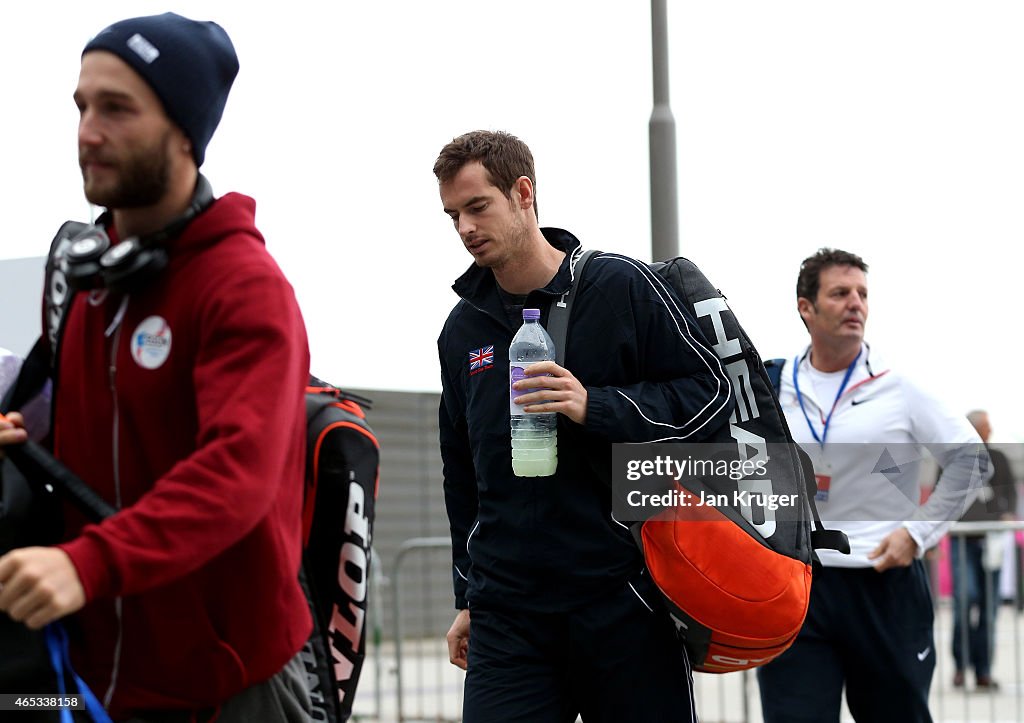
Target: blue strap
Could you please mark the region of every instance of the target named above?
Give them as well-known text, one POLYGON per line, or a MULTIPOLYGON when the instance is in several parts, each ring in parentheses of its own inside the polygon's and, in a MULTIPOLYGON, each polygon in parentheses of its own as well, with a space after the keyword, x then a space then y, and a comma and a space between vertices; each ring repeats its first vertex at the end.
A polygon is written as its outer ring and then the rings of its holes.
MULTIPOLYGON (((71 675, 78 689, 78 696, 82 698, 87 710, 95 723, 112 723, 111 719, 92 691, 73 669, 71 665, 66 632, 60 623, 51 623, 45 627, 45 637, 52 665, 56 673, 59 696, 65 698, 65 668, 71 675)), ((60 723, 73 723, 73 717, 70 709, 63 707, 60 711, 60 723)))
POLYGON ((783 358, 776 358, 764 361, 764 366, 770 382, 777 397, 781 392, 781 383, 783 368, 786 360, 783 358))
POLYGON ((827 417, 824 421, 822 435, 819 437, 806 411, 798 381, 798 370, 800 363, 799 357, 794 358, 792 375, 794 387, 799 405, 814 439, 824 448, 828 430, 829 423, 837 405, 845 390, 861 354, 861 350, 849 365, 835 399, 827 417))

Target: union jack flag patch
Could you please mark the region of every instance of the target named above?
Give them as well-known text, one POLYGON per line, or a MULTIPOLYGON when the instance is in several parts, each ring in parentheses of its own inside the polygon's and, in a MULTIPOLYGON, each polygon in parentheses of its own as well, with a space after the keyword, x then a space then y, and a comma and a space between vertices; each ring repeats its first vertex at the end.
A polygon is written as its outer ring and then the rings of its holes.
POLYGON ((469 369, 471 375, 477 373, 493 366, 494 345, 489 345, 469 352, 469 369))

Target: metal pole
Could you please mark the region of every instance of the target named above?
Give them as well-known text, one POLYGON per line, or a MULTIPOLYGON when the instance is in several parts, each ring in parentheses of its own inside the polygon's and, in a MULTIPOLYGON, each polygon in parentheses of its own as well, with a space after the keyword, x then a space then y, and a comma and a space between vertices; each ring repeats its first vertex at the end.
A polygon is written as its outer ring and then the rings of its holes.
POLYGON ((1020 563, 1020 550, 1016 538, 1016 531, 1014 531, 1013 545, 1014 583, 1014 602, 1012 610, 1014 651, 1014 671, 1015 711, 1017 721, 1022 719, 1022 709, 1021 662, 1020 624, 1019 620, 1022 600, 1020 582, 1022 571, 1020 563))
POLYGON ((750 702, 750 670, 745 668, 742 672, 743 680, 742 686, 743 694, 742 708, 743 714, 743 723, 750 723, 751 719, 750 702))
MULTIPOLYGON (((957 573, 957 590, 960 595, 960 605, 954 604, 955 613, 959 619, 961 627, 960 642, 962 653, 962 659, 965 672, 969 668, 970 654, 968 631, 970 619, 970 604, 967 593, 967 584, 968 564, 966 542, 966 536, 961 535, 957 540, 959 560, 956 567, 957 573)), ((963 720, 970 721, 969 702, 966 693, 966 679, 962 691, 963 713, 963 720)))
MULTIPOLYGON (((979 608, 979 619, 983 616, 986 622, 986 634, 988 638, 986 650, 989 658, 991 677, 991 663, 994 662, 992 652, 993 652, 996 618, 993 614, 993 609, 998 614, 998 599, 999 591, 995 589, 993 573, 986 562, 991 560, 989 545, 995 544, 992 535, 987 535, 982 539, 983 579, 984 591, 980 594, 979 608)), ((990 720, 996 720, 995 700, 996 690, 994 685, 990 685, 988 692, 990 720)))
POLYGON ((653 109, 649 123, 652 261, 666 260, 678 255, 678 197, 676 173, 675 121, 669 104, 669 78, 666 0, 651 0, 653 82, 653 109))
POLYGON ((400 723, 404 720, 403 709, 402 641, 401 615, 402 606, 399 573, 401 561, 407 553, 407 546, 403 543, 394 561, 392 576, 392 591, 394 638, 396 687, 397 707, 397 719, 400 723))
POLYGON ((375 718, 380 719, 383 711, 383 669, 381 648, 382 644, 383 610, 381 599, 381 591, 383 576, 379 557, 371 545, 370 573, 372 596, 372 619, 373 623, 372 640, 372 645, 374 657, 374 670, 376 682, 376 688, 374 692, 375 718))

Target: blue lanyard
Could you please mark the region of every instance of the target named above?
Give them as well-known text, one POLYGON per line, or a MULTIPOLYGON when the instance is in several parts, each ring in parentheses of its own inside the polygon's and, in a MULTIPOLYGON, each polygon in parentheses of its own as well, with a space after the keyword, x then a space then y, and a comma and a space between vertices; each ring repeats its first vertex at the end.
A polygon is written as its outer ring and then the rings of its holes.
MULTIPOLYGON (((94 694, 72 668, 68 648, 68 642, 66 633, 61 623, 51 623, 45 627, 45 637, 50 655, 51 663, 55 671, 59 695, 65 697, 65 667, 78 687, 78 697, 82 699, 88 712, 95 723, 111 723, 111 720, 94 694)), ((62 708, 59 715, 61 723, 72 723, 73 717, 69 708, 62 708)))
POLYGON ((846 373, 841 384, 827 418, 825 420, 821 437, 817 433, 806 411, 800 390, 798 380, 799 357, 794 357, 793 370, 793 382, 799 404, 808 426, 816 442, 823 448, 825 444, 829 423, 840 398, 841 398, 852 375, 852 373, 863 350, 861 350, 847 368, 846 373))

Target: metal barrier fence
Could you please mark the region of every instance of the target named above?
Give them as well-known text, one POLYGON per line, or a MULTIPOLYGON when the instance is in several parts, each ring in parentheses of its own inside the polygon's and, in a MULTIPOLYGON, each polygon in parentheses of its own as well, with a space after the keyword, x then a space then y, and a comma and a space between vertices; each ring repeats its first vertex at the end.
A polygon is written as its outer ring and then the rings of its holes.
POLYGON ((436 639, 404 640, 402 630, 403 605, 402 582, 402 564, 410 556, 432 550, 442 550, 448 554, 451 548, 451 539, 445 537, 412 538, 401 545, 391 572, 393 609, 396 693, 396 720, 400 722, 409 721, 451 721, 455 723, 461 720, 463 672, 449 663, 446 641, 441 635, 436 639), (404 684, 414 676, 417 686, 407 694, 404 684))
MULTIPOLYGON (((446 537, 413 538, 402 544, 390 568, 383 571, 377 559, 370 588, 376 600, 371 606, 369 624, 374 632, 355 705, 354 720, 383 722, 432 721, 437 723, 458 722, 461 716, 463 672, 450 664, 443 630, 430 637, 406 636, 404 619, 413 614, 428 615, 429 599, 411 598, 402 581, 432 554, 450 554, 450 540, 446 537), (388 597, 392 608, 392 636, 385 640, 381 628, 383 599, 388 597)), ((968 537, 979 536, 983 546, 1008 544, 1016 531, 1024 530, 1024 522, 998 522, 994 523, 956 523, 942 548, 929 554, 936 613, 934 634, 937 663, 931 691, 931 709, 936 723, 1024 721, 1024 688, 1020 631, 1023 602, 1016 583, 1009 599, 1002 596, 995 608, 994 632, 995 652, 992 675, 1000 687, 977 691, 969 674, 963 688, 951 685, 955 668, 951 651, 955 610, 952 595, 938 595, 940 583, 949 587, 946 573, 938 574, 952 544, 966 546, 968 537)), ((696 674, 695 696, 702 723, 762 723, 759 694, 754 673, 748 671, 721 675, 696 674)), ((1021 573, 1020 547, 1012 543, 1012 571, 1018 581, 1021 573)), ((997 594, 995 575, 989 570, 985 583, 997 594)), ((852 721, 844 705, 843 721, 852 721)), ((952 576, 962 584, 965 575, 952 576)), ((962 567, 966 555, 958 555, 962 567)))

